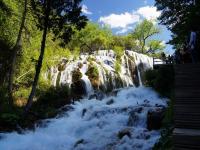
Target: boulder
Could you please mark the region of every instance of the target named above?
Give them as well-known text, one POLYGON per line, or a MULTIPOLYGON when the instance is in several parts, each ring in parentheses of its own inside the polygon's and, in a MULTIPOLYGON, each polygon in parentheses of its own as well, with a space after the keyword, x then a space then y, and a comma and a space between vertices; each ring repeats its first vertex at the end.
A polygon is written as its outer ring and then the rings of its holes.
POLYGON ((75 148, 79 145, 81 144, 85 144, 86 143, 84 139, 82 139, 78 140, 74 145, 74 149, 75 148))
POLYGON ((89 100, 93 99, 102 100, 105 96, 103 92, 99 91, 97 91, 97 92, 89 96, 89 100))
POLYGON ((113 101, 115 100, 111 99, 107 101, 106 104, 109 105, 113 104, 115 102, 113 101))
POLYGON ((165 108, 157 108, 156 110, 152 110, 148 111, 147 116, 147 129, 150 130, 157 130, 161 128, 162 124, 162 120, 164 119, 165 113, 165 108))
POLYGON ((129 136, 127 137, 131 138, 131 132, 129 128, 126 128, 118 132, 118 138, 121 139, 125 136, 129 136))

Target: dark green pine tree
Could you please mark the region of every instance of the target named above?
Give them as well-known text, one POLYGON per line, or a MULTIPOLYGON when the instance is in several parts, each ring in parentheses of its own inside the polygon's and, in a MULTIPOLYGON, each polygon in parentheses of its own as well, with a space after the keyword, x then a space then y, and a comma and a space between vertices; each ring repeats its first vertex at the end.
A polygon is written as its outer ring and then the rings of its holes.
POLYGON ((29 96, 27 104, 25 108, 25 112, 28 112, 33 102, 33 98, 35 94, 37 85, 38 83, 40 72, 42 65, 45 49, 46 37, 48 32, 53 32, 55 36, 54 39, 58 38, 62 39, 62 41, 61 45, 63 45, 69 41, 73 33, 73 28, 79 29, 83 28, 86 24, 87 19, 85 16, 81 15, 81 9, 80 2, 83 0, 32 0, 32 6, 37 18, 38 18, 38 26, 42 31, 43 29, 43 34, 41 43, 41 47, 40 54, 36 68, 36 71, 33 83, 31 92, 29 96))

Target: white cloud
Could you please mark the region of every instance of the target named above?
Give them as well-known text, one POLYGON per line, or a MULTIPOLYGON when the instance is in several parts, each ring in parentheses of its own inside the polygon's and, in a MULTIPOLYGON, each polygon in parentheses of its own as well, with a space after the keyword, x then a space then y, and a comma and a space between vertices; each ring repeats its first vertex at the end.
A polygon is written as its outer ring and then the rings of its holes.
POLYGON ((100 17, 99 22, 109 25, 112 28, 126 28, 127 26, 139 21, 140 20, 140 16, 134 13, 124 12, 126 13, 118 14, 111 14, 108 16, 100 17))
POLYGON ((89 11, 87 6, 83 4, 82 6, 82 10, 81 11, 86 14, 91 15, 93 13, 89 11))
POLYGON ((158 18, 161 14, 161 12, 156 10, 158 9, 157 8, 152 6, 144 6, 146 7, 142 7, 137 10, 137 13, 144 17, 145 18, 149 20, 154 20, 158 18))
MULTIPOLYGON (((99 22, 105 24, 105 25, 109 25, 113 30, 113 28, 120 29, 115 33, 118 34, 122 34, 127 32, 132 29, 134 28, 130 26, 133 26, 135 22, 136 23, 140 21, 141 17, 142 17, 149 20, 153 21, 154 24, 158 23, 155 21, 157 21, 156 19, 160 16, 161 12, 157 11, 157 8, 152 6, 145 6, 140 8, 136 11, 133 10, 133 12, 126 12, 119 14, 117 14, 113 13, 107 16, 103 16, 99 18, 99 22)), ((147 0, 142 0, 145 2, 147 2, 147 0)))

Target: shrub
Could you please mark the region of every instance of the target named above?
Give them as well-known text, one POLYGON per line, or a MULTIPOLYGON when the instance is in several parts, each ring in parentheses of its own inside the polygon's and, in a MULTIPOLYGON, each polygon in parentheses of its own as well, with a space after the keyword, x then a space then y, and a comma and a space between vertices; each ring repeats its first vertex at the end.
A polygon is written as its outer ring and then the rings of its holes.
POLYGON ((86 74, 89 78, 90 79, 98 80, 99 78, 99 72, 97 66, 93 65, 89 65, 88 69, 86 73, 86 74))
POLYGON ((120 60, 121 56, 123 56, 124 52, 123 47, 115 46, 114 49, 114 51, 118 60, 119 58, 120 60))
POLYGON ((168 97, 172 97, 174 89, 174 76, 173 67, 169 66, 162 66, 156 70, 149 70, 145 72, 145 84, 154 88, 157 92, 163 96, 168 97))
POLYGON ((116 61, 115 64, 115 71, 118 73, 122 72, 121 71, 121 66, 119 61, 116 61))

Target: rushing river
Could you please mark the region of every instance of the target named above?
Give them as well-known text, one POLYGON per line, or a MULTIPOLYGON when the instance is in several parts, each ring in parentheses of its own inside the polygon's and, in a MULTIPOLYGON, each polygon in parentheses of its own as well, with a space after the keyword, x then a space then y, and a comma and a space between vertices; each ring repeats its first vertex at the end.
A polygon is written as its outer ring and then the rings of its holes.
POLYGON ((135 88, 134 86, 130 88, 125 88, 118 91, 115 95, 107 97, 101 100, 91 99, 92 100, 84 99, 79 102, 76 102, 70 106, 70 110, 63 112, 63 114, 53 119, 44 120, 41 126, 37 127, 34 131, 25 131, 22 135, 15 132, 9 133, 0 133, 0 150, 150 150, 158 140, 160 137, 160 132, 155 130, 149 131, 147 128, 147 112, 150 110, 154 110, 160 107, 166 107, 167 99, 161 99, 152 89, 144 87, 135 88), (134 112, 134 116, 130 117, 134 112))

